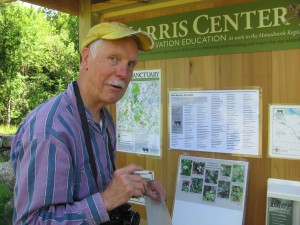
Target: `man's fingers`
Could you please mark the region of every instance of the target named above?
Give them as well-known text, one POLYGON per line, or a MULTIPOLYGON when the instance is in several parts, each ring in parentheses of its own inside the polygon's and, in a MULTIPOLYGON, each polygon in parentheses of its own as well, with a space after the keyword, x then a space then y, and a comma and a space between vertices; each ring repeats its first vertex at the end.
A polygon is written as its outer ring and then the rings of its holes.
POLYGON ((132 196, 132 198, 139 198, 143 196, 144 192, 142 192, 142 191, 138 189, 134 189, 132 196))
POLYGON ((136 171, 142 170, 144 169, 140 166, 133 164, 129 164, 131 165, 128 165, 124 167, 117 170, 115 171, 118 171, 123 174, 131 174, 135 172, 136 171))
POLYGON ((149 196, 151 198, 158 201, 167 199, 166 198, 166 192, 164 188, 161 183, 157 180, 147 181, 147 189, 145 194, 149 196))

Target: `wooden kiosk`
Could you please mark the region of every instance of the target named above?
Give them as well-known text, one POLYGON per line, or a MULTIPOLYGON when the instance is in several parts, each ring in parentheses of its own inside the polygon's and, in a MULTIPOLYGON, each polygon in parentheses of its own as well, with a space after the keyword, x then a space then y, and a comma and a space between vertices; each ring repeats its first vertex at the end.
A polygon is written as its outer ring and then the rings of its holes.
MULTIPOLYGON (((167 206, 172 216, 179 156, 183 154, 199 157, 234 160, 245 158, 249 163, 248 189, 245 220, 244 225, 264 225, 266 220, 267 182, 269 178, 300 181, 300 165, 299 160, 295 159, 272 158, 268 157, 268 138, 269 134, 268 119, 268 105, 273 103, 282 104, 300 104, 299 86, 300 82, 300 47, 299 40, 300 34, 295 34, 294 38, 298 39, 298 48, 244 52, 242 46, 239 53, 218 54, 151 60, 140 61, 137 67, 138 70, 161 69, 162 77, 162 91, 161 95, 162 115, 161 157, 149 157, 142 155, 118 152, 117 161, 118 167, 131 163, 135 163, 155 172, 155 178, 160 179, 167 189, 167 206), (262 90, 260 143, 261 155, 253 157, 211 152, 173 150, 169 149, 168 98, 168 90, 179 88, 191 89, 198 88, 214 90, 253 87, 258 87, 262 90)), ((226 11, 222 11, 222 7, 232 7, 250 2, 264 2, 260 0, 166 0, 105 0, 26 0, 29 2, 79 16, 80 25, 79 29, 80 39, 84 36, 90 27, 100 21, 119 21, 124 23, 194 11, 200 10, 219 8, 220 14, 226 14, 226 11)), ((146 220, 146 211, 144 206, 134 206, 141 214, 143 219, 146 220)), ((285 2, 298 4, 299 0, 285 2)), ((111 107, 111 111, 115 116, 115 107, 111 107)), ((1 0, 0 2, 8 2, 5 0, 1 0)))

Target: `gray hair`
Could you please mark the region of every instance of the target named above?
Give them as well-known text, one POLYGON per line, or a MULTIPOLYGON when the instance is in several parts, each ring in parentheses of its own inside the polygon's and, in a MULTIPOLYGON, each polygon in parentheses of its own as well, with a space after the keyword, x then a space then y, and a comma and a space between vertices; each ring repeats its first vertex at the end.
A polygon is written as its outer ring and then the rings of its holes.
MULTIPOLYGON (((98 50, 100 46, 103 41, 103 39, 99 39, 91 43, 88 47, 89 47, 89 51, 90 51, 93 58, 96 56, 97 50, 98 50)), ((82 59, 81 54, 80 57, 80 66, 81 68, 82 59)))
POLYGON ((103 39, 99 39, 93 42, 89 45, 90 51, 93 57, 95 57, 97 52, 97 51, 102 43, 103 43, 103 39))

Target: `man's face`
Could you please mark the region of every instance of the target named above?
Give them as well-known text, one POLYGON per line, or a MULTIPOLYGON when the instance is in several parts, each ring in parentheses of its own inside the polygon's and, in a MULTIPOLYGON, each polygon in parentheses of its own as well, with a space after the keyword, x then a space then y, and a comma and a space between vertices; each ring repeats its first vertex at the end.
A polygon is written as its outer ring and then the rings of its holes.
POLYGON ((108 105, 117 102, 124 94, 132 77, 133 71, 138 59, 138 46, 134 39, 129 37, 117 40, 109 41, 104 40, 96 51, 96 53, 93 57, 91 52, 89 51, 86 63, 87 71, 85 79, 86 78, 89 96, 94 103, 108 105))

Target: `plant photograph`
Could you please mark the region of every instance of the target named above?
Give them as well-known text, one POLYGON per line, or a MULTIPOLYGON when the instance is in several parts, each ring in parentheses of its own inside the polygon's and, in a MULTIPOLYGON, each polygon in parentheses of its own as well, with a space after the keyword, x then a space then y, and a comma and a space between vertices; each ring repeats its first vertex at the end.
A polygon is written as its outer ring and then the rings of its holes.
POLYGON ((190 186, 190 181, 186 180, 183 180, 182 183, 181 187, 181 191, 185 192, 189 192, 190 186))
POLYGON ((221 176, 228 177, 232 176, 231 175, 232 167, 232 165, 226 165, 222 164, 220 167, 220 172, 221 176))
POLYGON ((216 187, 207 185, 204 186, 203 196, 203 200, 210 202, 214 202, 216 198, 216 187))
POLYGON ((204 174, 205 167, 205 163, 203 162, 195 162, 194 160, 193 165, 193 174, 197 174, 202 175, 204 174))
POLYGON ((228 181, 219 180, 218 187, 218 192, 217 194, 219 198, 228 199, 229 199, 230 191, 230 182, 228 181))
POLYGON ((231 197, 230 196, 231 201, 236 202, 242 202, 243 194, 243 187, 239 186, 232 186, 231 197))
POLYGON ((273 210, 271 211, 284 212, 289 212, 293 211, 293 202, 294 201, 290 200, 275 198, 270 198, 269 202, 270 208, 273 210))
POLYGON ((180 175, 189 176, 191 176, 192 164, 192 160, 184 159, 182 159, 181 162, 181 170, 180 175))
POLYGON ((191 182, 190 192, 197 193, 202 193, 203 183, 203 179, 199 178, 193 178, 192 177, 191 182))
POLYGON ((232 182, 244 183, 243 182, 245 181, 245 167, 242 165, 233 165, 232 178, 232 182))
POLYGON ((208 183, 217 184, 218 177, 219 171, 217 170, 212 170, 206 169, 205 176, 205 182, 208 183))

